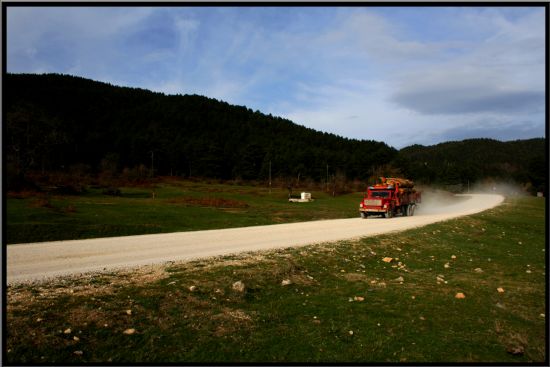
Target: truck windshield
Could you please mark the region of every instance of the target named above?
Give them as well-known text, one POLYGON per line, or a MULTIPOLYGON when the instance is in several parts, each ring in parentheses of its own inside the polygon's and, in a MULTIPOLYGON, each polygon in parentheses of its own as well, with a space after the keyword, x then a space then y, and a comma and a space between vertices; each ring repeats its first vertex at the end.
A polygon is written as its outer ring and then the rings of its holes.
POLYGON ((371 191, 371 197, 386 198, 390 197, 389 196, 389 192, 387 191, 371 191))

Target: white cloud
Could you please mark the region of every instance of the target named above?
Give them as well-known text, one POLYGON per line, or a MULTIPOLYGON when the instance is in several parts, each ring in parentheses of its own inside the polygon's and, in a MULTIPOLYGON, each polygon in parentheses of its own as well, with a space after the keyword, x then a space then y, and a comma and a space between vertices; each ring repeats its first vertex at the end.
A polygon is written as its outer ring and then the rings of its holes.
POLYGON ((544 11, 523 11, 511 16, 496 8, 457 10, 450 19, 437 23, 437 29, 427 29, 423 34, 438 31, 437 37, 423 37, 421 32, 409 32, 410 28, 425 30, 420 17, 406 26, 391 13, 378 13, 376 8, 296 8, 290 16, 275 9, 252 9, 243 14, 228 8, 173 8, 168 11, 161 8, 25 8, 8 8, 8 72, 66 72, 118 84, 144 87, 170 94, 196 93, 286 117, 306 126, 354 138, 383 140, 395 146, 433 141, 465 131, 482 134, 481 129, 467 128, 491 122, 491 127, 501 121, 511 134, 520 127, 512 121, 523 121, 527 124, 545 124, 540 110, 544 105, 540 101, 544 91, 544 11), (161 47, 155 47, 156 37, 144 48, 140 36, 154 35, 160 23, 174 39, 161 47), (261 24, 269 16, 282 18, 275 24, 261 24), (131 48, 131 34, 138 48, 131 48))

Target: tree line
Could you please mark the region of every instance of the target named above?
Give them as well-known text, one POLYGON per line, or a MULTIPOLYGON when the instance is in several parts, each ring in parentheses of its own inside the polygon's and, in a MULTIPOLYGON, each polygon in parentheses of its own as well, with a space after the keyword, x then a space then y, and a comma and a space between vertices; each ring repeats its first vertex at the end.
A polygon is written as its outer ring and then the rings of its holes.
POLYGON ((503 177, 540 186, 540 177, 531 177, 530 173, 544 155, 544 139, 503 143, 487 139, 441 144, 432 147, 412 146, 399 151, 382 142, 351 139, 303 127, 285 119, 198 95, 167 95, 137 88, 121 87, 73 76, 54 74, 7 74, 3 81, 5 97, 4 150, 8 189, 16 189, 29 180, 30 173, 46 175, 55 172, 67 172, 77 176, 82 174, 110 176, 124 175, 130 179, 172 175, 176 176, 265 181, 274 178, 325 182, 329 179, 366 181, 377 175, 399 174, 430 183, 438 183, 455 180, 477 180, 488 176, 503 177), (490 162, 480 163, 475 154, 489 151, 494 159, 490 162))

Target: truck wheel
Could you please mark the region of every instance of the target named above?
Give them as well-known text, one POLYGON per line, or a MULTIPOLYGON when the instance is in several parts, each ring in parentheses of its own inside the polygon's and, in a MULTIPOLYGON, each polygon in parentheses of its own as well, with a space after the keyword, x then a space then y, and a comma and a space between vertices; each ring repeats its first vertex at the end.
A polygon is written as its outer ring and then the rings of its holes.
POLYGON ((368 215, 364 212, 360 212, 360 215, 362 219, 367 219, 368 215))

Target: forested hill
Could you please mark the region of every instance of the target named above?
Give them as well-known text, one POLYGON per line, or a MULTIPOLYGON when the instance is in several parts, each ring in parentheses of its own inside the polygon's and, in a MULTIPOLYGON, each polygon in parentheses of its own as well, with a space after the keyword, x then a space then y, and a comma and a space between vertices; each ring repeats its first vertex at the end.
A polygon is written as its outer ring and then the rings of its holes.
POLYGON ((431 146, 414 145, 401 149, 395 159, 394 164, 400 168, 404 175, 426 183, 435 183, 443 185, 461 185, 482 181, 489 178, 494 180, 514 182, 524 184, 531 187, 531 191, 545 191, 545 184, 547 175, 546 148, 545 138, 535 138, 533 139, 503 142, 491 139, 469 139, 461 141, 447 142, 431 146))
POLYGON ((381 142, 353 140, 303 127, 285 119, 198 95, 166 95, 141 89, 119 87, 78 77, 55 74, 7 74, 4 83, 6 119, 6 145, 4 149, 11 170, 24 173, 29 170, 44 171, 84 167, 94 172, 109 169, 119 172, 144 167, 148 170, 153 166, 155 175, 171 175, 220 178, 267 179, 271 162, 273 177, 300 177, 320 180, 326 177, 328 164, 331 174, 344 173, 348 179, 366 179, 373 168, 386 164, 394 158, 398 151, 381 142))
POLYGON ((170 175, 226 179, 267 180, 271 164, 272 177, 285 181, 305 179, 322 182, 328 177, 331 182, 372 179, 379 175, 403 175, 420 183, 457 186, 489 179, 512 181, 530 186, 533 190, 544 191, 547 169, 544 138, 504 142, 488 139, 473 139, 427 146, 413 145, 398 151, 382 142, 353 140, 303 127, 285 119, 198 95, 166 95, 141 89, 114 86, 78 77, 55 74, 7 74, 3 82, 5 100, 4 149, 9 190, 13 182, 21 182, 31 172, 38 173, 64 172, 70 175, 99 175, 132 179, 160 175, 170 175))

